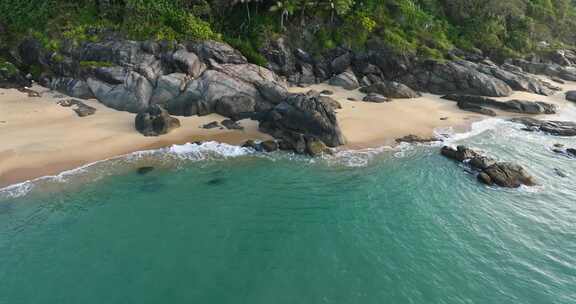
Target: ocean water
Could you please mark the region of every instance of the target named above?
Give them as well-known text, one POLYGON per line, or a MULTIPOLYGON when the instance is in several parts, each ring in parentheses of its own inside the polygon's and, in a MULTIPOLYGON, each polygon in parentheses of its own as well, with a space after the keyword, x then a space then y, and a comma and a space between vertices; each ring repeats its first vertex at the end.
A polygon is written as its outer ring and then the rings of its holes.
POLYGON ((99 163, 57 176, 17 185, 0 191, 0 304, 61 303, 218 303, 280 304, 307 303, 440 303, 451 304, 478 303, 565 304, 576 302, 576 161, 549 151, 554 142, 576 146, 575 140, 519 131, 520 126, 491 119, 476 125, 472 133, 452 137, 451 143, 466 143, 502 160, 513 160, 526 166, 539 180, 537 188, 497 189, 481 185, 461 166, 439 155, 439 146, 405 146, 353 152, 342 151, 333 157, 313 160, 281 153, 262 156, 240 148, 217 144, 175 146, 169 149, 143 152, 99 163), (151 164, 157 169, 145 175, 136 174, 134 167, 151 164), (554 169, 560 168, 569 176, 561 179, 554 169))

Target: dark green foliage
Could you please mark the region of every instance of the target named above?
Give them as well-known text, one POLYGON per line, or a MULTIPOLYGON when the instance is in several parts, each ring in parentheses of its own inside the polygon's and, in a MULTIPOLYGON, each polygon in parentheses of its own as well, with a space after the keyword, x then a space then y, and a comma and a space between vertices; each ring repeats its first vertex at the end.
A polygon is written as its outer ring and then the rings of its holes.
POLYGON ((0 31, 0 42, 13 44, 27 35, 34 35, 49 49, 57 51, 63 38, 78 43, 89 41, 98 41, 107 29, 119 32, 132 39, 179 40, 223 39, 243 52, 251 62, 262 65, 266 63, 259 51, 280 34, 288 34, 292 41, 307 47, 315 53, 341 45, 353 49, 362 49, 370 38, 378 38, 397 52, 441 59, 454 47, 466 50, 480 49, 496 59, 542 51, 555 47, 569 47, 576 44, 576 8, 571 0, 282 0, 276 1, 172 0, 0 0, 0 31))

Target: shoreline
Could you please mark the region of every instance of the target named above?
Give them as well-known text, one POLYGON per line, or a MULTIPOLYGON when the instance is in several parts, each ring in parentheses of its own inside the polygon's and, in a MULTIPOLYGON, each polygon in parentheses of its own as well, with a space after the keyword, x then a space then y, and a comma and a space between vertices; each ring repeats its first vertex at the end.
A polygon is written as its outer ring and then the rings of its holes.
MULTIPOLYGON (((179 117, 182 127, 160 137, 144 137, 134 129, 133 123, 135 114, 117 111, 106 107, 95 100, 83 101, 98 110, 93 116, 78 117, 71 108, 62 107, 56 104, 58 100, 70 98, 36 85, 33 89, 42 93, 42 97, 32 97, 13 89, 0 89, 0 139, 5 143, 0 148, 0 189, 48 176, 52 176, 98 162, 128 155, 135 152, 159 149, 199 141, 203 142, 212 141, 233 145, 240 145, 248 140, 266 140, 272 137, 260 132, 255 121, 244 120, 240 122, 244 130, 201 129, 202 125, 215 121, 221 121, 226 118, 215 114, 205 116, 179 117)), ((294 93, 312 90, 331 90, 335 94, 328 96, 342 103, 342 108, 336 111, 341 128, 348 141, 341 149, 350 150, 397 146, 396 139, 408 135, 415 135, 428 138, 433 137, 436 130, 451 129, 454 134, 469 132, 473 123, 485 120, 489 117, 460 110, 454 102, 443 100, 438 95, 426 94, 419 98, 408 100, 396 100, 386 103, 372 103, 347 100, 351 98, 361 101, 363 94, 358 91, 349 91, 325 84, 318 84, 305 88, 293 87, 289 90, 294 93)), ((517 91, 507 99, 541 100, 555 103, 563 107, 567 104, 563 92, 568 89, 576 89, 576 83, 569 83, 563 86, 563 90, 552 96, 543 96, 517 91)), ((517 115, 499 112, 499 118, 509 118, 517 115)))

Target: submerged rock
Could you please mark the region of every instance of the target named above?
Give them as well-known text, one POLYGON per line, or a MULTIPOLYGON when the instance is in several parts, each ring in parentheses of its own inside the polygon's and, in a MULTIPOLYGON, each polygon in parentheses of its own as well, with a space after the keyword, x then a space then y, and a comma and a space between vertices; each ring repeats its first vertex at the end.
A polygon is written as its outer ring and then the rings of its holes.
POLYGON ((145 175, 155 170, 155 168, 151 166, 144 166, 146 167, 141 167, 137 169, 137 173, 140 175, 145 175))
POLYGON ((135 118, 135 126, 137 130, 145 136, 157 136, 169 133, 171 131, 176 128, 180 127, 180 121, 176 118, 169 115, 167 111, 158 105, 150 106, 146 111, 139 112, 135 118))
POLYGON ((516 164, 502 162, 498 162, 490 157, 484 156, 473 150, 464 146, 459 146, 455 149, 451 147, 446 146, 441 149, 441 154, 446 157, 457 161, 466 163, 474 170, 478 172, 477 176, 478 180, 487 185, 495 185, 508 188, 516 188, 523 185, 532 186, 536 184, 534 179, 523 167, 516 164))
POLYGON ((576 136, 576 123, 569 121, 554 121, 540 120, 528 117, 523 117, 519 118, 514 118, 509 120, 513 122, 522 124, 527 127, 523 130, 530 131, 541 131, 547 133, 551 135, 560 136, 567 136, 569 137, 576 136))

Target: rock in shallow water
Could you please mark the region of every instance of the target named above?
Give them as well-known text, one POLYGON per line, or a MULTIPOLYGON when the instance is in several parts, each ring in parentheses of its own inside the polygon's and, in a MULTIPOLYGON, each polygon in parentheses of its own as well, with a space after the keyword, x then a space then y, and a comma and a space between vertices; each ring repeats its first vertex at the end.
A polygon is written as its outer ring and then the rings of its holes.
POLYGON ((431 137, 430 138, 426 138, 411 134, 398 139, 397 137, 396 142, 399 143, 428 143, 442 141, 442 140, 431 137))
POLYGON ((461 162, 467 163, 470 167, 478 172, 477 179, 483 183, 489 185, 495 185, 508 188, 517 188, 523 185, 530 186, 536 185, 534 178, 520 165, 504 162, 498 162, 490 157, 484 156, 473 150, 464 146, 459 146, 455 149, 451 147, 446 146, 441 149, 441 154, 446 157, 461 162))
POLYGON ((144 166, 146 167, 141 167, 137 169, 137 173, 140 175, 145 175, 155 170, 155 168, 151 166, 144 166))
POLYGON ((523 117, 519 118, 514 118, 509 121, 522 124, 527 127, 523 130, 530 131, 541 131, 547 133, 551 135, 560 136, 565 136, 569 137, 576 136, 576 123, 569 121, 552 121, 540 120, 528 117, 523 117))

